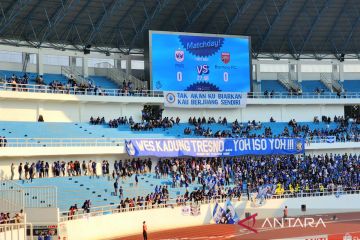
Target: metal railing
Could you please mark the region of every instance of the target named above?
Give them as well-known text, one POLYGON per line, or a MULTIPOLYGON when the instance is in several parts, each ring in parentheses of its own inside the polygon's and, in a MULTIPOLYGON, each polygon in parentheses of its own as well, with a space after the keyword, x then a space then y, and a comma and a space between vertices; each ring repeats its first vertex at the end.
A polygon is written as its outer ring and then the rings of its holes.
POLYGON ((61 74, 67 77, 67 78, 71 78, 72 75, 76 81, 76 82, 80 83, 87 84, 87 82, 85 78, 84 78, 82 73, 80 72, 78 67, 74 66, 61 66, 61 74))
POLYGON ((320 80, 328 89, 328 90, 332 91, 332 73, 320 73, 320 80))
POLYGON ((31 223, 12 223, 14 224, 8 223, 10 224, 0 224, 0 239, 5 240, 12 240, 29 239, 33 240, 33 227, 31 223), (29 232, 29 235, 27 235, 27 232, 29 232))
MULTIPOLYGON (((5 147, 59 147, 123 147, 125 143, 126 138, 7 138, 7 142, 5 147)), ((337 141, 336 139, 330 142, 328 136, 316 136, 314 137, 309 137, 305 138, 306 145, 314 143, 329 143, 327 144, 346 142, 360 142, 360 139, 352 138, 347 141, 337 141)), ((134 139, 138 138, 145 139, 149 137, 144 136, 135 136, 130 137, 134 139)))
POLYGON ((5 210, 9 212, 14 212, 19 211, 25 207, 25 195, 22 187, 14 182, 15 181, 11 181, 3 179, 4 180, 0 180, 0 200, 2 207, 1 205, 0 211, 4 211, 5 210))
POLYGON ((115 82, 120 86, 122 86, 124 79, 127 83, 128 82, 130 81, 133 85, 133 89, 140 88, 147 88, 146 83, 145 83, 132 75, 128 74, 120 69, 114 68, 109 68, 105 71, 107 72, 107 77, 111 79, 115 82))
POLYGON ((7 138, 7 142, 6 147, 115 147, 124 145, 124 138, 7 138))
POLYGON ((25 203, 25 207, 30 208, 56 208, 57 206, 57 188, 54 186, 35 186, 31 187, 24 187, 23 189, 25 197, 24 199, 25 203))
POLYGON ((113 89, 91 88, 87 88, 83 89, 78 87, 68 87, 64 86, 62 87, 54 88, 48 85, 42 85, 22 84, 18 84, 14 85, 11 83, 0 83, 0 90, 3 91, 24 92, 39 93, 61 94, 72 95, 77 95, 100 96, 105 96, 128 97, 163 97, 163 91, 151 91, 147 90, 139 91, 133 91, 123 92, 119 89, 113 89))
POLYGON ((289 90, 290 88, 291 90, 291 86, 290 82, 291 80, 289 78, 289 73, 277 73, 277 79, 285 88, 289 90))
MULTIPOLYGON (((12 83, 0 83, 0 91, 28 92, 35 93, 45 93, 58 94, 75 95, 104 96, 129 97, 162 97, 164 96, 162 91, 154 91, 150 90, 136 91, 121 92, 121 89, 102 89, 90 88, 82 89, 78 87, 68 87, 64 86, 61 88, 54 88, 47 85, 18 84, 14 86, 12 83)), ((339 99, 339 97, 336 93, 326 92, 323 93, 307 92, 299 94, 283 92, 276 92, 272 95, 266 95, 261 92, 251 92, 247 93, 247 97, 251 99, 339 99)), ((346 92, 341 94, 341 98, 356 99, 360 99, 360 92, 346 92)))
POLYGON ((15 211, 19 211, 20 209, 29 208, 38 208, 57 207, 57 188, 54 186, 38 186, 24 187, 15 183, 14 181, 6 180, 0 180, 0 192, 4 194, 2 194, 0 196, 2 198, 7 202, 11 203, 9 211, 15 208, 15 211))
MULTIPOLYGON (((144 201, 141 206, 129 207, 123 208, 119 207, 119 204, 110 205, 95 207, 90 208, 90 212, 86 213, 83 209, 79 209, 76 213, 72 214, 68 211, 64 211, 60 212, 60 222, 73 220, 97 216, 107 215, 117 213, 146 210, 162 208, 171 208, 191 205, 192 204, 200 204, 221 203, 226 201, 227 197, 215 196, 210 198, 199 201, 192 201, 176 202, 177 199, 167 199, 164 203, 158 204, 148 204, 144 201)), ((282 194, 277 195, 275 194, 266 199, 278 199, 293 198, 314 197, 327 196, 334 195, 340 197, 341 195, 345 195, 360 194, 360 190, 358 189, 342 191, 344 190, 326 190, 312 189, 306 191, 296 192, 286 191, 282 194)), ((243 194, 240 198, 232 197, 231 200, 234 201, 249 201, 248 197, 243 194)), ((250 201, 254 201, 254 197, 250 197, 250 201)))
MULTIPOLYGON (((95 207, 91 207, 89 213, 85 212, 83 209, 79 209, 74 215, 70 214, 70 211, 64 211, 60 212, 60 222, 71 220, 81 219, 81 218, 97 216, 106 215, 115 213, 119 213, 137 211, 154 209, 165 208, 172 208, 180 206, 185 206, 193 204, 206 204, 218 202, 218 203, 225 202, 227 198, 213 198, 201 200, 202 201, 192 202, 188 201, 180 203, 176 203, 176 199, 163 200, 164 203, 153 203, 155 204, 143 202, 142 206, 129 207, 123 208, 119 208, 119 204, 110 205, 95 207)), ((233 198, 231 199, 237 200, 237 198, 233 198)), ((245 199, 245 197, 242 198, 245 199)))
POLYGON ((0 192, 0 212, 17 212, 24 208, 24 191, 19 189, 18 190, 10 189, 1 189, 0 192))
POLYGON ((273 199, 277 199, 292 198, 296 198, 311 197, 326 196, 335 195, 339 197, 343 195, 360 194, 360 189, 348 190, 337 190, 331 191, 333 190, 327 190, 321 191, 318 189, 312 189, 307 191, 295 192, 287 191, 283 194, 279 195, 274 195, 270 198, 273 199))

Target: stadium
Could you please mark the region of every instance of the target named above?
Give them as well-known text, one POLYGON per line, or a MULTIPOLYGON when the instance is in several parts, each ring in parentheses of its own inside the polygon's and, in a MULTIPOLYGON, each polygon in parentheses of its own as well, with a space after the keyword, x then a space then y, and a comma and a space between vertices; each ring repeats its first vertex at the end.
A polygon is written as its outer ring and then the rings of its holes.
POLYGON ((72 0, 0 0, 0 240, 31 240, 176 239, 191 240, 214 239, 283 239, 360 240, 360 3, 356 0, 72 0))

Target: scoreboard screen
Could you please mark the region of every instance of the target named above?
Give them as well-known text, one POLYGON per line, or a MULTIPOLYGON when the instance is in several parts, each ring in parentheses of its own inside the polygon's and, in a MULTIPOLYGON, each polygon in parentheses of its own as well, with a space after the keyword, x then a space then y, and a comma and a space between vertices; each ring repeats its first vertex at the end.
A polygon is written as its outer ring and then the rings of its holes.
POLYGON ((149 53, 150 75, 151 86, 153 90, 164 91, 212 91, 235 92, 250 92, 251 75, 250 38, 243 36, 203 34, 154 31, 149 31, 149 53))

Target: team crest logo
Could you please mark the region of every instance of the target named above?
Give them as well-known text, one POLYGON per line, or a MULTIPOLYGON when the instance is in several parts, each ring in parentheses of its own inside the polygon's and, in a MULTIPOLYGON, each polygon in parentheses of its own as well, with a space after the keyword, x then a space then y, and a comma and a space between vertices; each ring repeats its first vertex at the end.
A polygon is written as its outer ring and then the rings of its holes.
POLYGON ((166 99, 168 103, 174 103, 176 99, 175 95, 173 93, 169 93, 166 95, 166 99))
POLYGON ((221 58, 222 62, 226 64, 230 62, 230 53, 226 52, 224 52, 221 54, 221 58))
POLYGON ((136 152, 132 142, 130 141, 126 141, 126 149, 128 153, 130 156, 134 156, 136 152))
POLYGON ((184 60, 184 51, 180 50, 176 50, 175 53, 175 60, 178 62, 183 62, 184 60))

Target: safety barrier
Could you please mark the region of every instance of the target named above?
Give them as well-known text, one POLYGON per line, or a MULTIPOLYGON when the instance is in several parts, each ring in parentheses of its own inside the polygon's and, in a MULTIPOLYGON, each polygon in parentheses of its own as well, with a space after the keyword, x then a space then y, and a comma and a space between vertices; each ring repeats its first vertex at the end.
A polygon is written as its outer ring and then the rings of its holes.
MULTIPOLYGON (((37 187, 39 186, 29 187, 23 187, 17 184, 13 181, 7 180, 0 180, 0 201, 7 203, 9 208, 7 211, 18 211, 25 208, 38 208, 57 207, 57 188, 54 186, 45 186, 37 187)), ((1 206, 5 208, 7 206, 1 206)))
MULTIPOLYGON (((5 147, 58 147, 123 147, 126 139, 122 138, 6 138, 7 142, 5 147)), ((359 142, 360 139, 352 139, 344 141, 339 141, 334 138, 330 138, 327 136, 320 137, 312 137, 306 138, 306 144, 308 145, 312 143, 324 143, 347 142, 359 142), (329 141, 329 139, 333 139, 334 140, 329 141)), ((139 138, 146 139, 147 137, 136 136, 134 135, 133 139, 139 138)))
MULTIPOLYGON (((60 212, 60 222, 73 220, 97 216, 126 212, 146 210, 161 208, 171 208, 189 205, 194 204, 198 204, 221 203, 226 201, 228 199, 225 197, 219 196, 215 196, 210 198, 199 201, 191 201, 177 202, 177 199, 172 199, 162 200, 163 203, 157 204, 147 204, 146 202, 142 202, 140 206, 121 208, 119 204, 113 205, 109 205, 96 207, 92 207, 88 213, 82 209, 78 210, 75 214, 71 214, 70 211, 66 211, 60 212)), ((327 196, 331 195, 340 196, 340 195, 359 194, 360 196, 360 188, 356 189, 348 190, 329 190, 325 189, 323 190, 315 189, 304 191, 299 192, 295 192, 285 191, 284 194, 278 195, 272 195, 269 199, 301 198, 304 197, 327 196)), ((230 199, 233 201, 249 201, 247 200, 255 201, 255 197, 252 193, 249 197, 245 194, 238 198, 234 197, 230 199)))
POLYGON ((5 147, 108 147, 123 146, 124 142, 124 138, 7 138, 7 142, 5 147))
MULTIPOLYGON (((164 95, 162 91, 143 90, 139 91, 134 90, 132 91, 122 92, 121 89, 86 88, 84 89, 77 87, 68 87, 64 86, 60 87, 52 87, 48 85, 20 84, 3 83, 0 86, 0 90, 7 91, 27 92, 38 93, 66 94, 73 95, 79 95, 102 96, 108 96, 147 97, 163 97, 164 95)), ((276 92, 272 94, 265 94, 261 92, 249 92, 247 94, 248 98, 261 99, 330 99, 349 98, 351 99, 356 98, 356 99, 360 98, 360 92, 345 92, 340 95, 335 93, 327 92, 322 93, 308 92, 299 94, 295 93, 280 92, 276 92)))
POLYGON ((31 223, 15 223, 13 224, 0 224, 0 239, 5 240, 13 240, 28 239, 33 240, 33 228, 31 223), (27 233, 29 233, 28 237, 27 233))

